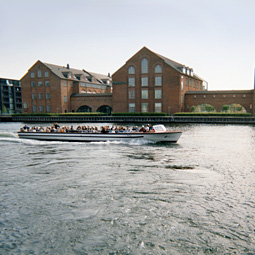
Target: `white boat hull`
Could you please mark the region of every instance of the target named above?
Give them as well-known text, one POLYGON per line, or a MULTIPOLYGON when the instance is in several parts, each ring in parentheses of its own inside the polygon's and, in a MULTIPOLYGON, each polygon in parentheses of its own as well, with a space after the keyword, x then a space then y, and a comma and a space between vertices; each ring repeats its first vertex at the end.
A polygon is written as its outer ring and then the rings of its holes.
POLYGON ((169 142, 176 143, 181 136, 182 132, 176 131, 165 131, 163 132, 154 132, 120 133, 105 133, 107 134, 99 133, 61 133, 55 132, 51 133, 41 132, 18 132, 19 137, 25 139, 31 139, 47 141, 56 141, 79 142, 90 142, 123 141, 128 141, 133 139, 140 140, 146 140, 156 142, 169 142))

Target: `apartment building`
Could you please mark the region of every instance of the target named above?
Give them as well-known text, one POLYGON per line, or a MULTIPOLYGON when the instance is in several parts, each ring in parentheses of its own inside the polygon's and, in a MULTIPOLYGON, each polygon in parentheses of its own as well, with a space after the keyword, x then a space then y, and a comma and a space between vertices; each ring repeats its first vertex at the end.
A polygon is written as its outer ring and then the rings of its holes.
POLYGON ((22 105, 21 86, 20 82, 21 81, 12 79, 0 78, 0 114, 3 115, 7 115, 17 113, 21 113, 22 111, 22 105))

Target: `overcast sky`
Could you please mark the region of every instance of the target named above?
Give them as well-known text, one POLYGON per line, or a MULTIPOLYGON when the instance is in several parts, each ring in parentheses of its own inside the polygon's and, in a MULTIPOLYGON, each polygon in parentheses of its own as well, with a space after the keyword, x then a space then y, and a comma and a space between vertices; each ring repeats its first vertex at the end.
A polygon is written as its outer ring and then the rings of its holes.
POLYGON ((42 0, 0 0, 0 78, 20 79, 37 60, 63 66, 69 63, 70 67, 104 74, 113 73, 123 65, 131 57, 144 46, 155 52, 194 69, 194 72, 209 83, 209 90, 254 89, 255 43, 255 0, 114 0, 42 0))

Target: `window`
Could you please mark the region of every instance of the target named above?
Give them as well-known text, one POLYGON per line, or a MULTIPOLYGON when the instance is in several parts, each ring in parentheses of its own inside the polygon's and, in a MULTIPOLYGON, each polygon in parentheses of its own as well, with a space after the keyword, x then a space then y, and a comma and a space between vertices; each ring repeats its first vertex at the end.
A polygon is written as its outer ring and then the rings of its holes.
POLYGON ((39 107, 39 111, 42 112, 44 111, 44 108, 41 104, 39 107))
POLYGON ((135 70, 134 66, 130 66, 128 69, 128 74, 135 74, 135 70))
POLYGON ((142 99, 148 99, 148 90, 146 89, 141 91, 141 95, 142 99))
POLYGON ((185 85, 188 86, 188 78, 185 78, 185 85))
POLYGON ((155 112, 162 112, 162 104, 160 103, 155 103, 155 112))
POLYGON ((128 86, 130 87, 134 87, 135 85, 135 78, 133 78, 129 77, 128 80, 128 86))
POLYGON ((45 81, 45 86, 48 87, 49 87, 50 83, 49 81, 45 81))
POLYGON ((34 105, 33 104, 32 110, 34 113, 37 112, 37 107, 34 105))
POLYGON ((39 93, 39 98, 40 100, 43 99, 43 93, 39 93))
POLYGON ((68 73, 68 78, 72 78, 72 74, 70 73, 68 73))
POLYGON ((67 96, 64 96, 64 101, 66 104, 67 100, 67 96))
POLYGON ((50 99, 50 93, 46 93, 46 99, 50 99))
POLYGON ((162 90, 160 89, 156 89, 155 92, 155 99, 161 99, 162 97, 162 90))
POLYGON ((45 71, 44 76, 45 77, 49 77, 49 75, 48 71, 45 71))
POLYGON ((129 111, 130 113, 135 112, 135 103, 129 103, 129 111))
POLYGON ((142 77, 141 80, 141 86, 148 86, 148 77, 142 77))
POLYGON ((181 81, 181 91, 183 91, 183 85, 184 87, 183 82, 183 81, 181 81))
POLYGON ((191 88, 192 83, 191 79, 189 79, 189 85, 191 88))
POLYGON ((160 76, 156 77, 155 78, 155 86, 161 86, 162 84, 162 77, 160 76))
POLYGON ((42 75, 40 68, 37 72, 37 77, 39 77, 39 79, 42 75))
POLYGON ((66 86, 66 81, 63 81, 63 86, 66 86))
POLYGON ((42 87, 43 85, 42 81, 38 81, 38 87, 42 87))
POLYGON ((193 80, 193 86, 195 89, 195 80, 193 80))
POLYGON ((181 96, 181 104, 183 104, 184 100, 184 96, 182 94, 181 96))
POLYGON ((34 72, 31 72, 30 75, 31 78, 34 78, 35 76, 34 72))
POLYGON ((47 112, 51 112, 51 108, 50 105, 46 105, 46 110, 47 112))
POLYGON ((141 112, 148 112, 148 103, 142 103, 141 106, 141 112))
POLYGON ((135 99, 135 90, 129 90, 129 99, 135 99))
POLYGON ((155 73, 162 73, 162 69, 161 65, 156 65, 155 68, 155 73))
POLYGON ((71 81, 70 83, 70 87, 73 87, 73 83, 71 81))
POLYGON ((144 57, 141 61, 141 73, 148 73, 148 60, 145 58, 144 57))
POLYGON ((32 93, 32 100, 36 100, 36 94, 34 93, 32 93))
POLYGON ((31 81, 31 87, 36 87, 35 81, 31 81))

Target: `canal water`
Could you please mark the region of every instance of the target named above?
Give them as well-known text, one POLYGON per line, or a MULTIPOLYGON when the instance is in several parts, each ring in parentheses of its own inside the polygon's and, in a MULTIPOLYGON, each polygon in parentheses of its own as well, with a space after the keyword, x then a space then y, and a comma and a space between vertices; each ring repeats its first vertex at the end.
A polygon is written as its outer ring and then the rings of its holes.
POLYGON ((241 125, 189 125, 167 126, 168 129, 182 130, 183 134, 177 144, 159 144, 140 142, 77 143, 47 142, 18 139, 16 132, 25 123, 0 123, 0 254, 147 254, 255 254, 255 126, 241 125))

